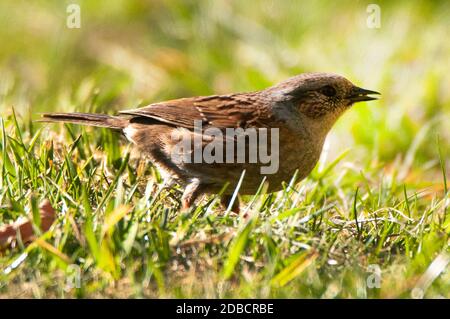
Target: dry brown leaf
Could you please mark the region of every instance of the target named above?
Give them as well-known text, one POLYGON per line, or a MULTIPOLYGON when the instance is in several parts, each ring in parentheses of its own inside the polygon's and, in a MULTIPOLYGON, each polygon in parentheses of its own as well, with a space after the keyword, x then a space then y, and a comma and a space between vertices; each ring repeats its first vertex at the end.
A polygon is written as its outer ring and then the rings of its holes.
MULTIPOLYGON (((30 243, 34 238, 34 231, 32 226, 32 222, 27 218, 20 218, 12 223, 6 226, 0 227, 0 250, 6 249, 10 247, 15 247, 17 235, 19 232, 21 240, 25 243, 30 243)), ((54 222, 56 215, 54 210, 49 201, 50 200, 45 199, 40 205, 41 229, 44 232, 48 230, 54 222)))

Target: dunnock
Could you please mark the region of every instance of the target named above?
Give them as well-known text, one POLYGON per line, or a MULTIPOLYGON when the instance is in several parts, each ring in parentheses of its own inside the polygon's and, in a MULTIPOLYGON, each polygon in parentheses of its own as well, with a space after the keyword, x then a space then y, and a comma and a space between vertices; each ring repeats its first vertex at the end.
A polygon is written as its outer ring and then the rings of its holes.
MULTIPOLYGON (((237 183, 241 180, 239 194, 251 194, 257 191, 264 177, 270 192, 280 190, 284 181, 289 181, 297 169, 299 179, 303 179, 308 175, 318 161, 326 135, 339 117, 355 102, 375 100, 369 95, 380 93, 357 87, 342 76, 328 73, 304 73, 263 90, 254 92, 184 98, 157 103, 145 107, 120 112, 118 116, 99 114, 73 113, 44 113, 42 121, 53 122, 65 122, 111 128, 119 130, 133 143, 163 172, 186 187, 181 201, 184 209, 189 208, 200 195, 206 193, 217 193, 228 183, 221 200, 224 204, 229 201, 237 183), (179 161, 174 158, 174 153, 192 159, 193 149, 177 147, 181 138, 195 140, 196 135, 212 128, 225 132, 227 128, 256 129, 270 129, 269 135, 277 138, 277 153, 279 164, 275 172, 265 173, 261 169, 266 163, 259 161, 179 161), (201 132, 196 131, 197 123, 201 123, 201 132)), ((200 146, 203 150, 211 139, 210 134, 200 138, 200 146)), ((254 143, 245 138, 244 151, 248 154, 254 143)), ((238 203, 232 209, 239 210, 238 203)), ((229 138, 225 133, 223 141, 229 138)))

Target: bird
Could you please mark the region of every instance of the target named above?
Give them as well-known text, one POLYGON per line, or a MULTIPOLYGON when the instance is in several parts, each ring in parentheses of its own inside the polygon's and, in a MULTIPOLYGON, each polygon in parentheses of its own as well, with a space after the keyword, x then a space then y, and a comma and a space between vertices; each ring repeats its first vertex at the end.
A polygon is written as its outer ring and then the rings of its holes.
MULTIPOLYGON (((240 195, 253 194, 258 190, 262 182, 266 183, 268 192, 275 192, 281 190, 284 182, 289 182, 296 172, 297 182, 307 177, 318 161, 327 135, 337 120, 355 103, 376 100, 379 92, 358 87, 344 77, 335 73, 316 72, 299 74, 263 90, 250 92, 182 98, 155 103, 139 108, 121 111, 116 115, 85 113, 43 113, 40 122, 63 122, 109 128, 119 131, 145 155, 150 159, 163 175, 184 186, 181 202, 182 210, 188 210, 204 194, 221 194, 221 202, 225 207, 229 204, 234 212, 239 212, 239 201, 231 203, 236 187, 240 195), (246 138, 241 151, 247 152, 244 159, 236 160, 238 155, 232 154, 231 161, 192 161, 194 150, 188 147, 184 149, 179 147, 180 140, 195 141, 199 136, 197 148, 204 150, 213 138, 223 142, 230 140, 228 135, 201 134, 209 130, 226 133, 230 129, 241 132, 254 131, 269 132, 270 138, 275 136, 276 148, 271 149, 278 160, 275 172, 265 172, 261 169, 265 164, 260 159, 249 161, 249 149, 256 144, 246 138), (178 153, 178 158, 174 157, 174 153, 178 153)), ((236 146, 232 146, 233 153, 238 153, 236 146)), ((236 141, 236 134, 230 139, 236 141)), ((256 142, 257 148, 262 147, 256 142)), ((226 153, 219 156, 226 157, 226 153)))

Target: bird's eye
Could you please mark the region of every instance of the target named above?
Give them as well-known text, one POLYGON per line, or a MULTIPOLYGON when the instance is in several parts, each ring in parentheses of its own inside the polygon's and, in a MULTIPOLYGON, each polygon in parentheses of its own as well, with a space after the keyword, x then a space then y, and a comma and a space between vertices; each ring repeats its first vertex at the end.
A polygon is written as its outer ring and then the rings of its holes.
POLYGON ((325 95, 326 96, 331 97, 336 95, 336 90, 333 86, 329 85, 327 85, 321 88, 321 93, 325 95))

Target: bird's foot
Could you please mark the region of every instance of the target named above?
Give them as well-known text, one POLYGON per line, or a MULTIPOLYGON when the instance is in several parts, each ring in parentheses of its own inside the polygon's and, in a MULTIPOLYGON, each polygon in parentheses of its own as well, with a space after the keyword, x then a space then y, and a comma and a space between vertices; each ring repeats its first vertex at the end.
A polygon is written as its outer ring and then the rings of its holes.
MULTIPOLYGON (((220 205, 226 209, 227 209, 231 201, 232 197, 232 195, 222 195, 220 199, 220 205)), ((240 207, 239 198, 235 198, 231 208, 231 212, 235 213, 237 215, 241 214, 240 213, 240 207)))

